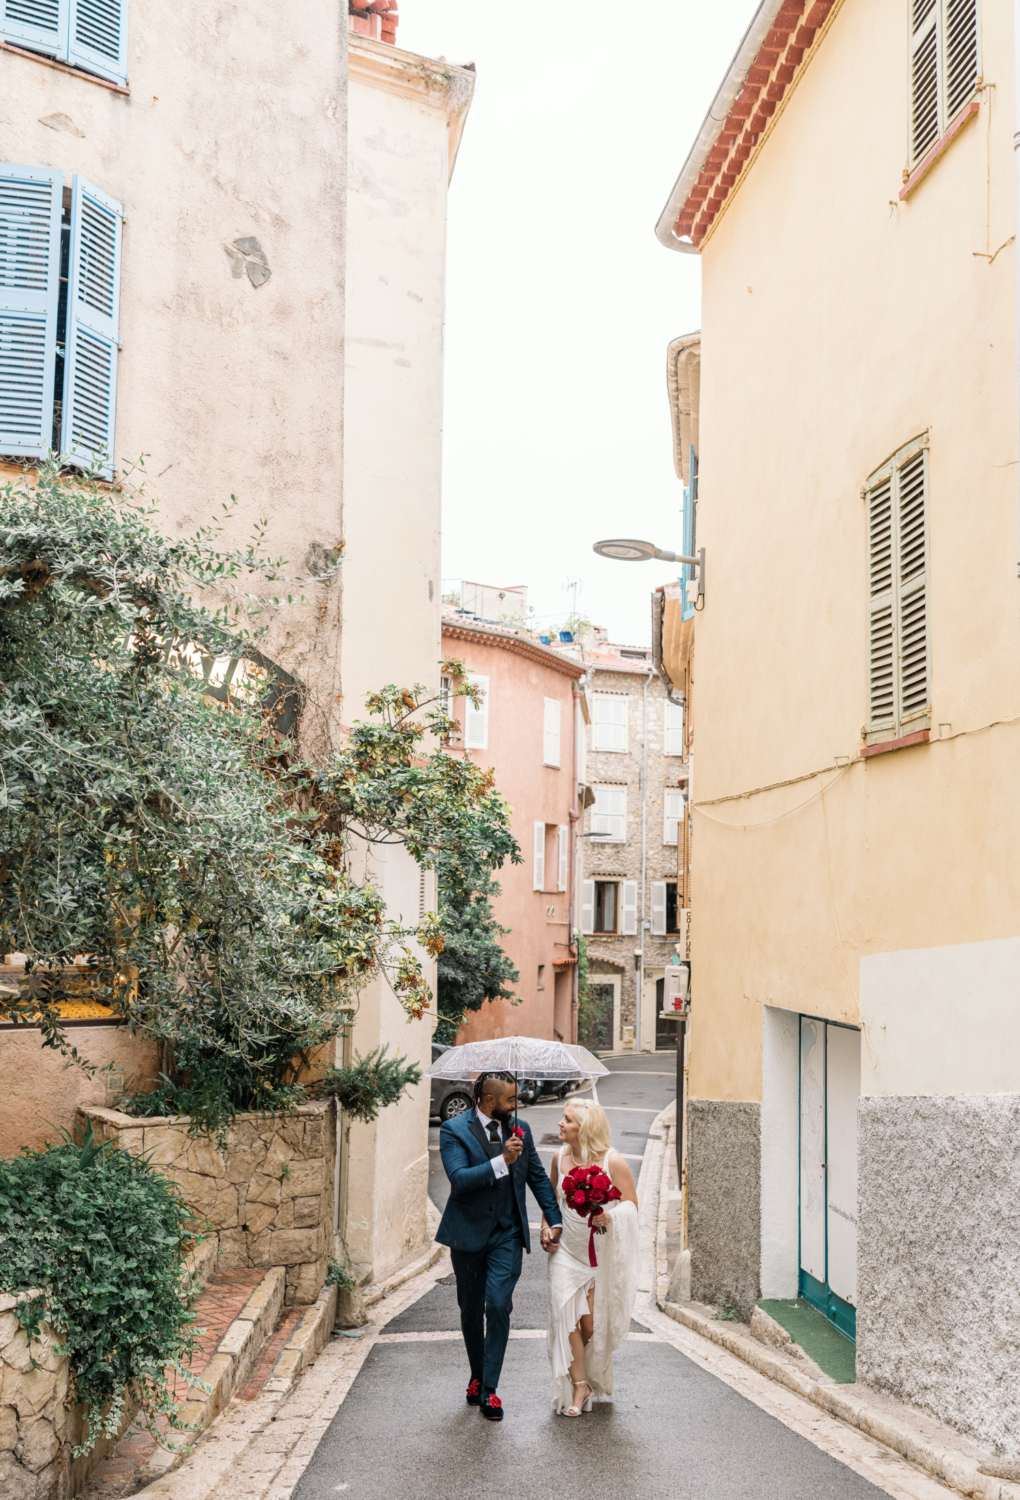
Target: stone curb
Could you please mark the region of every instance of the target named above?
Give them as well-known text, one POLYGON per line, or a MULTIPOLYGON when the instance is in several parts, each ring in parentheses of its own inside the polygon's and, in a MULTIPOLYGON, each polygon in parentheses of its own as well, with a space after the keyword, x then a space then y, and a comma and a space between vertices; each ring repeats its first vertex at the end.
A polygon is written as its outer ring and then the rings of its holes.
POLYGON ((335 1324, 338 1295, 337 1286, 325 1286, 313 1306, 306 1310, 293 1332, 289 1341, 281 1352, 263 1389, 267 1395, 282 1396, 288 1392, 303 1372, 314 1360, 329 1338, 335 1324))
MULTIPOLYGON (((655 1298, 660 1310, 677 1322, 733 1354, 766 1377, 782 1385, 839 1420, 877 1440, 963 1494, 979 1500, 1020 1500, 1020 1488, 978 1471, 980 1462, 994 1463, 994 1459, 978 1460, 950 1448, 944 1449, 911 1429, 909 1425, 859 1400, 842 1396, 840 1385, 816 1379, 770 1352, 768 1347, 731 1329, 723 1322, 710 1318, 692 1306, 655 1298)), ((660 1246, 656 1245, 657 1262, 660 1246)))

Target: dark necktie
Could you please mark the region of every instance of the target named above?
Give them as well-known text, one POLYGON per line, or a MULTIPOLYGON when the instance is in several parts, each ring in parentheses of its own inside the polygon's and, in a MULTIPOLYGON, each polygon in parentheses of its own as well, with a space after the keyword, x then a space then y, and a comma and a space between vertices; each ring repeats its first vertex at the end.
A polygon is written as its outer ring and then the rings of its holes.
POLYGON ((487 1127, 491 1143, 494 1147, 501 1148, 501 1135, 499 1123, 494 1120, 490 1120, 487 1127))

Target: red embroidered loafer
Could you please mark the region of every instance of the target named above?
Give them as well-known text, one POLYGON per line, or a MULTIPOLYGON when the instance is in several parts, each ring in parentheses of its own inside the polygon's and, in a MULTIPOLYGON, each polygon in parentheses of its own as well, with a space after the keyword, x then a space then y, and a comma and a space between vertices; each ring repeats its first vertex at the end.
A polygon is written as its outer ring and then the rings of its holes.
POLYGON ((500 1399, 497 1394, 493 1393, 481 1399, 481 1412, 484 1418, 491 1421, 502 1421, 504 1414, 500 1399))
POLYGON ((466 1392, 466 1400, 468 1404, 475 1405, 480 1405, 481 1401, 481 1387, 479 1378, 473 1378, 468 1385, 466 1392))

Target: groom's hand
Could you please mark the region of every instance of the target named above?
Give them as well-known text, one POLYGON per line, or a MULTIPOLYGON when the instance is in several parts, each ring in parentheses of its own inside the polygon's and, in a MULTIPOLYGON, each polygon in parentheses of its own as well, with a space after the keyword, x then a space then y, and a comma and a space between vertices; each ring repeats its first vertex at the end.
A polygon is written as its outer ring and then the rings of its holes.
POLYGON ((523 1143, 522 1138, 511 1136, 505 1144, 502 1152, 503 1158, 509 1168, 518 1159, 523 1149, 523 1143))
POLYGON ((558 1248, 561 1231, 561 1226, 543 1226, 541 1231, 540 1240, 542 1248, 548 1253, 554 1253, 558 1248))

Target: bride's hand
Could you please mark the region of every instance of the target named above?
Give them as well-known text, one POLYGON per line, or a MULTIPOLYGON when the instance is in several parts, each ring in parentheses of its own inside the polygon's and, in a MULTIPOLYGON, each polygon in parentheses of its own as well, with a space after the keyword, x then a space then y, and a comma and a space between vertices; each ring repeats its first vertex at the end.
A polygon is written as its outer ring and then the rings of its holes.
POLYGON ((611 1217, 608 1213, 604 1211, 593 1217, 591 1222, 596 1227, 600 1228, 607 1227, 611 1221, 611 1217))

